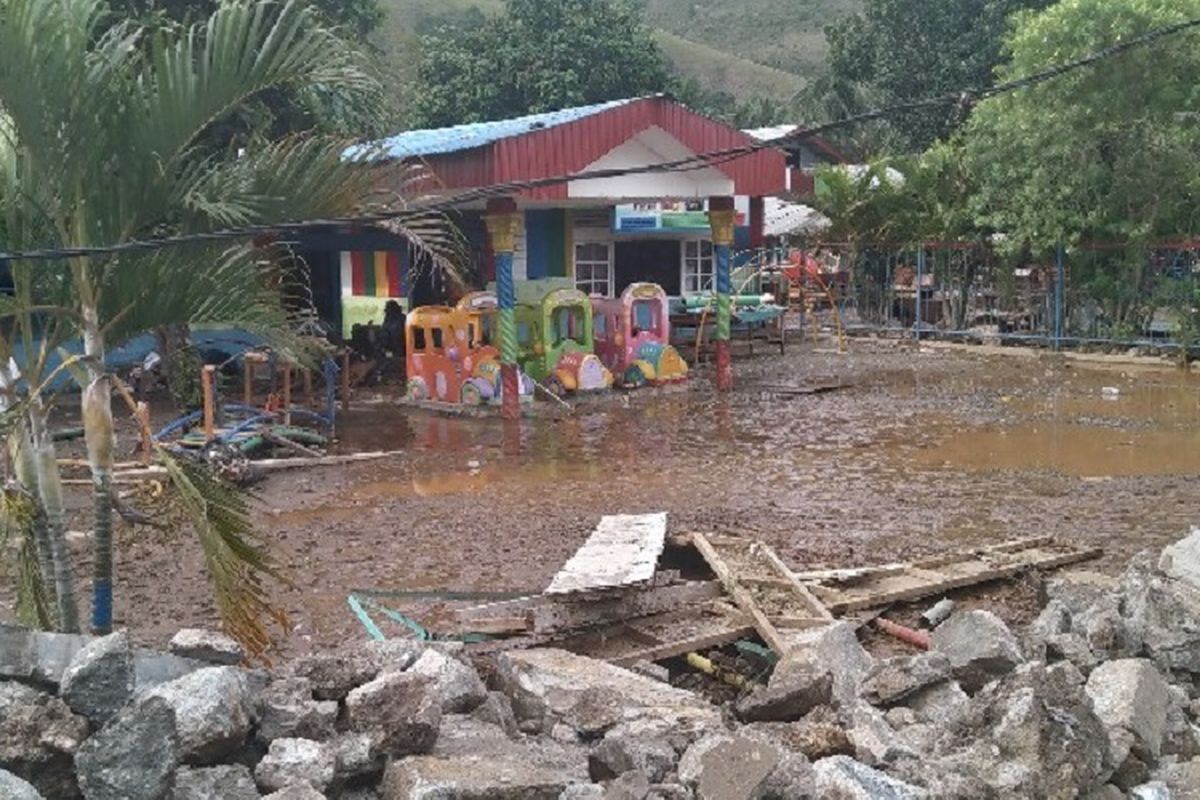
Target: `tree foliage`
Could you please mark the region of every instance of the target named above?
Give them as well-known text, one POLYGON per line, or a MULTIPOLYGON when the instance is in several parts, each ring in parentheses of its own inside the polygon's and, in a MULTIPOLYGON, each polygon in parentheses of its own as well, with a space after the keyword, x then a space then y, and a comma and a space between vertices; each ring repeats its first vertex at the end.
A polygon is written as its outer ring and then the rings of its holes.
MULTIPOLYGON (((829 49, 828 71, 806 93, 825 118, 836 119, 876 107, 896 104, 992 83, 993 71, 1002 56, 1002 43, 1011 13, 1024 9, 1045 7, 1051 0, 866 0, 862 12, 842 18, 827 29, 829 49)), ((869 151, 889 153, 917 153, 954 131, 963 119, 960 110, 950 105, 943 111, 920 110, 854 132, 852 144, 869 151)))
POLYGON ((446 27, 421 39, 422 57, 418 70, 420 85, 416 109, 420 124, 438 126, 497 119, 659 92, 670 86, 668 66, 635 7, 619 0, 508 0, 506 12, 475 26, 446 27))

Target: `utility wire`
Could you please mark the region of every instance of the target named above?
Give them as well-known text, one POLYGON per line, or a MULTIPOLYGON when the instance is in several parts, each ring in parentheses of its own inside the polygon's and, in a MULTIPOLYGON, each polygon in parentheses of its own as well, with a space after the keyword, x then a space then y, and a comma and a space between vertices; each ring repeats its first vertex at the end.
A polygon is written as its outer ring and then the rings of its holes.
POLYGON ((134 240, 117 244, 5 252, 0 250, 0 261, 13 260, 39 261, 157 251, 168 247, 211 243, 235 239, 296 234, 312 227, 377 224, 423 212, 442 212, 452 210, 464 204, 582 180, 593 180, 641 174, 691 171, 714 166, 765 150, 796 144, 831 131, 904 113, 948 105, 964 105, 983 99, 1032 87, 1174 35, 1200 27, 1200 17, 1160 28, 1126 41, 1024 77, 982 88, 971 88, 884 107, 744 145, 701 153, 673 161, 643 166, 594 170, 523 181, 515 181, 475 188, 442 198, 425 201, 406 208, 341 217, 241 226, 207 232, 134 240))

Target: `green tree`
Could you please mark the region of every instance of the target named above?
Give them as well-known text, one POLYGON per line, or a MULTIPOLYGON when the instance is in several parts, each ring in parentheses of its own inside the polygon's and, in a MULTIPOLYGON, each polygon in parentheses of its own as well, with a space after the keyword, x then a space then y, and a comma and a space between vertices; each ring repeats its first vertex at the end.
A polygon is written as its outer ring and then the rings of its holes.
MULTIPOLYGON (((142 22, 152 21, 156 14, 176 22, 193 22, 206 19, 220 7, 220 0, 112 0, 111 9, 118 16, 137 19, 142 22)), ((364 37, 375 31, 384 19, 384 12, 377 0, 306 0, 321 13, 327 23, 343 28, 343 33, 364 37)))
POLYGON ((435 126, 490 120, 660 92, 670 85, 667 64, 635 8, 619 0, 508 0, 506 12, 475 27, 447 27, 423 38, 416 109, 420 125, 435 126))
MULTIPOLYGON (((805 93, 824 119, 837 119, 875 107, 898 104, 973 87, 989 86, 1001 55, 1001 46, 1010 15, 1017 10, 1046 7, 1052 0, 866 0, 863 11, 840 19, 826 30, 829 43, 828 70, 805 93)), ((849 144, 876 153, 917 153, 955 130, 964 118, 961 110, 951 105, 944 110, 922 108, 852 132, 849 144)))
MULTIPOLYGON (((373 88, 346 46, 301 3, 226 2, 207 20, 186 28, 156 32, 152 44, 142 45, 145 29, 128 21, 112 21, 103 0, 5 0, 0 21, 0 235, 11 249, 119 244, 150 235, 197 232, 234 225, 301 220, 348 213, 358 206, 380 176, 341 159, 347 140, 315 135, 259 144, 238 157, 201 146, 211 127, 264 92, 314 81, 349 92, 373 88)), ((112 553, 113 379, 105 367, 106 350, 131 336, 170 323, 236 325, 263 335, 286 356, 303 357, 280 292, 259 279, 261 255, 247 245, 165 249, 101 257, 72 256, 57 262, 13 263, 16 296, 1 303, 0 366, 16 355, 23 385, 7 372, 1 382, 9 412, 2 418, 31 456, 16 461, 33 464, 30 494, 41 498, 51 532, 47 542, 61 541, 61 489, 46 420, 53 377, 47 355, 69 340, 82 339, 82 353, 65 361, 82 389, 82 409, 93 488, 93 628, 102 632, 111 626, 112 553)), ((252 533, 244 505, 208 477, 162 453, 162 457, 199 534, 225 625, 257 647, 264 641, 255 613, 270 609, 257 571, 278 574, 262 542, 252 533)), ((71 587, 58 580, 58 625, 76 628, 71 587)), ((70 582, 62 547, 36 560, 70 582)))
MULTIPOLYGON (((1108 316, 1118 324, 1136 329, 1153 290, 1147 270, 1146 246, 1153 241, 1192 235, 1197 231, 1200 182, 1195 166, 1200 159, 1200 36, 1193 32, 1171 37, 1032 88, 987 100, 977 107, 963 133, 962 144, 975 187, 970 199, 979 224, 1003 233, 1011 247, 1049 251, 1055 244, 1104 243, 1107 253, 1072 260, 1072 285, 1104 300, 1108 316)), ((1000 70, 1001 78, 1013 78, 1081 56, 1163 26, 1200 16, 1200 0, 1065 0, 1041 12, 1021 14, 1005 48, 1012 61, 1000 70)))

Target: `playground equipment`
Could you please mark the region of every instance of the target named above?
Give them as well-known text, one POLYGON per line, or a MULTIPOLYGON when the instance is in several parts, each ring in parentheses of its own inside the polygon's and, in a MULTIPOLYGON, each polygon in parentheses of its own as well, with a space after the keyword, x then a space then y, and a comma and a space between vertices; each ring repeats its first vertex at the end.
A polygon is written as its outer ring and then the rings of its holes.
MULTIPOLYGON (((415 309, 408 315, 406 324, 407 398, 416 401, 434 401, 454 404, 477 405, 499 401, 501 396, 500 365, 500 351, 484 336, 483 329, 486 307, 470 310, 460 307, 426 306, 415 309)), ((526 374, 520 376, 520 394, 523 399, 532 398, 533 384, 526 374)))
POLYGON ((476 291, 464 295, 456 305, 456 309, 466 314, 468 323, 468 339, 472 347, 486 346, 497 340, 499 303, 496 294, 491 291, 476 291))
POLYGON ((599 391, 612 387, 614 377, 594 353, 593 313, 592 304, 584 293, 575 289, 555 289, 544 296, 539 304, 520 304, 516 309, 518 333, 518 360, 523 370, 554 396, 577 392, 599 391))
POLYGON ((684 380, 688 373, 688 365, 670 343, 669 298, 659 285, 651 283, 635 283, 628 286, 619 299, 593 298, 595 349, 601 360, 623 385, 632 387, 684 380))

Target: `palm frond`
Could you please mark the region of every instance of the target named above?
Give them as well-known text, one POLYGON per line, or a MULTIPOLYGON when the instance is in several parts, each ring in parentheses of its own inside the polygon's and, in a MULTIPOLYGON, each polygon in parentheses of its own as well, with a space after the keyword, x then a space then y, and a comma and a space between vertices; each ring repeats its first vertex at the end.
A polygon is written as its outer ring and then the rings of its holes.
POLYGON ((254 659, 265 661, 273 643, 268 620, 286 632, 290 626, 287 615, 272 602, 268 585, 272 582, 291 584, 264 537, 255 528, 250 518, 250 501, 246 493, 216 476, 207 465, 178 457, 166 448, 159 448, 157 455, 166 468, 173 487, 201 545, 216 598, 216 606, 226 632, 239 641, 254 659))

